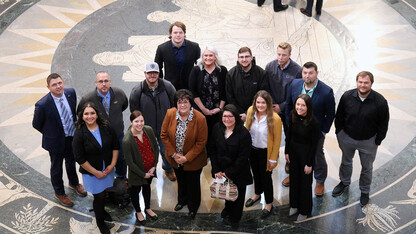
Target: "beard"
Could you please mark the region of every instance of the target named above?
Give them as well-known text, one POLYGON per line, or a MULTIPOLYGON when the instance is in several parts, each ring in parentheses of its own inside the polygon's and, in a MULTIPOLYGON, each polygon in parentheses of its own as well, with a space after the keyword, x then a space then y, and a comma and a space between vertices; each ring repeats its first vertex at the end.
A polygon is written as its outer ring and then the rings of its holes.
POLYGON ((369 90, 365 92, 360 92, 362 91, 358 90, 359 95, 361 96, 365 96, 369 94, 371 90, 370 88, 369 90))

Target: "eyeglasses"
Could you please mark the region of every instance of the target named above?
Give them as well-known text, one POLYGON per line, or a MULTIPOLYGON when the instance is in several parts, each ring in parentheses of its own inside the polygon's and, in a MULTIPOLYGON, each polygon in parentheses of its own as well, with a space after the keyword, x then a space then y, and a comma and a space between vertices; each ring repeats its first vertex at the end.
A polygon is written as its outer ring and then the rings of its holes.
POLYGON ((181 102, 177 102, 178 105, 185 105, 189 104, 189 101, 185 101, 181 102))
POLYGON ((222 118, 226 118, 231 119, 229 118, 234 118, 234 116, 232 115, 223 115, 222 118))
POLYGON ((157 76, 160 74, 157 72, 147 72, 145 73, 151 76, 157 76))

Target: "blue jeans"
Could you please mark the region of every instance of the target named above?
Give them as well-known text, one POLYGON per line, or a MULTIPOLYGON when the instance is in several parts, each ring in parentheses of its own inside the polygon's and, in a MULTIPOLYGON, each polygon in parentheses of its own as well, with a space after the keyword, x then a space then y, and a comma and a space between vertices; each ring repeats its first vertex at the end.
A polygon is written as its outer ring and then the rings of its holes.
POLYGON ((173 171, 173 169, 167 160, 165 156, 165 148, 163 143, 160 137, 160 134, 158 134, 157 137, 157 139, 159 147, 159 151, 162 158, 162 167, 164 171, 169 172, 173 171))

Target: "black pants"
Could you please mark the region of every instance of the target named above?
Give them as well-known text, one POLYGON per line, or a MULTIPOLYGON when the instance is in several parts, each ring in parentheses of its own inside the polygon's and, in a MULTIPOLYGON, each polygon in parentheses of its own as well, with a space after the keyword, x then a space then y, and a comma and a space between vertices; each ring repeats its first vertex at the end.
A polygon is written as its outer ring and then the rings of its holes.
POLYGON ((139 186, 131 186, 130 189, 131 200, 134 208, 135 208, 136 213, 141 211, 139 200, 139 194, 142 189, 142 193, 145 205, 145 209, 150 209, 151 191, 151 184, 153 177, 151 177, 147 179, 147 184, 139 186))
POLYGON ((305 165, 295 160, 296 156, 295 157, 291 157, 290 162, 290 195, 289 193, 290 199, 290 206, 294 208, 298 208, 299 213, 303 215, 310 215, 312 210, 312 190, 313 172, 308 175, 305 174, 304 169, 305 165))
POLYGON ((207 145, 206 150, 207 148, 207 156, 209 157, 211 153, 210 150, 213 147, 210 145, 214 144, 214 140, 211 136, 214 125, 219 122, 220 115, 218 112, 217 114, 209 116, 205 116, 206 118, 207 125, 208 129, 208 134, 207 145))
POLYGON ((240 185, 236 184, 238 188, 238 197, 234 202, 230 201, 225 201, 225 207, 223 211, 223 213, 225 213, 229 215, 231 224, 232 223, 238 223, 241 219, 243 213, 243 209, 245 200, 246 189, 246 185, 240 185))
POLYGON ((97 194, 93 194, 94 198, 93 203, 93 207, 97 222, 104 222, 104 217, 106 212, 105 212, 104 208, 105 204, 106 192, 105 190, 102 192, 97 194))
POLYGON ((51 162, 50 175, 52 185, 56 194, 61 195, 65 194, 64 186, 62 177, 63 175, 63 162, 65 158, 65 166, 68 178, 70 184, 75 186, 79 184, 78 176, 76 172, 75 161, 72 149, 72 141, 73 137, 65 137, 65 146, 64 153, 53 153, 49 152, 51 162))
POLYGON ((264 192, 266 204, 271 204, 273 201, 273 192, 272 171, 266 171, 267 167, 267 148, 265 149, 252 148, 251 153, 249 158, 254 180, 255 194, 260 195, 264 192))
POLYGON ((178 186, 178 204, 184 205, 188 205, 189 212, 194 212, 196 213, 200 205, 201 199, 200 176, 202 169, 194 171, 187 171, 183 170, 183 167, 179 167, 178 169, 174 169, 177 178, 178 186))

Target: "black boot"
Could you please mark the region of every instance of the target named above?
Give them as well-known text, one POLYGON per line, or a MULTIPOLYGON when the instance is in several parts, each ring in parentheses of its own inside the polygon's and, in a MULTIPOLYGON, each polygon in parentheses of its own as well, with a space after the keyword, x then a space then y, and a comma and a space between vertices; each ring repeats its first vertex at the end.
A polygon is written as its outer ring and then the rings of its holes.
POLYGON ((97 221, 96 219, 97 225, 100 231, 100 233, 105 234, 110 234, 110 230, 102 218, 102 221, 101 219, 97 219, 97 221))

